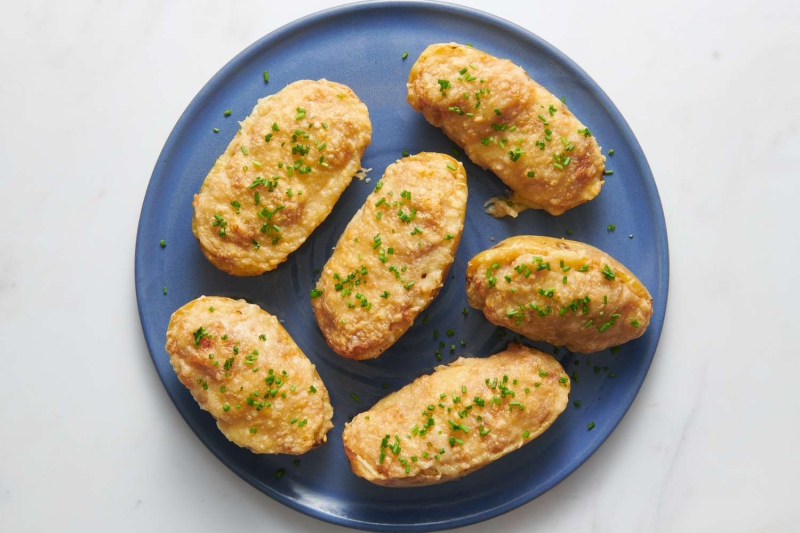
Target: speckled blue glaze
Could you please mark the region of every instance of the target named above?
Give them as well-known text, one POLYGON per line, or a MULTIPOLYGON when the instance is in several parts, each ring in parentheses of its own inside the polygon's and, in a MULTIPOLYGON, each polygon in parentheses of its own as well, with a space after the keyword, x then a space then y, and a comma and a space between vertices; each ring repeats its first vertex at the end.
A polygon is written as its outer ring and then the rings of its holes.
MULTIPOLYGON (((157 161, 143 204, 136 245, 136 291, 143 330, 154 364, 174 404, 203 443, 236 474, 275 500, 316 518, 351 527, 385 531, 428 531, 462 526, 491 518, 535 499, 574 471, 606 440, 633 402, 656 352, 667 301, 669 269, 666 225, 655 182, 638 142, 616 107, 584 71, 548 43, 510 22, 466 8, 429 2, 377 2, 355 4, 321 12, 290 24, 259 40, 224 66, 197 95, 176 124, 157 161), (454 144, 407 105, 405 85, 410 66, 428 44, 451 41, 469 43, 493 55, 511 59, 557 96, 566 95, 568 107, 591 129, 605 149, 615 148, 606 166, 614 170, 597 198, 556 218, 540 211, 526 211, 516 219, 493 219, 482 211, 485 200, 505 193, 501 181, 460 155, 468 174, 469 202, 464 234, 450 276, 437 299, 407 333, 379 359, 365 362, 348 361, 329 350, 314 319, 308 295, 335 242, 388 164, 401 157, 402 150, 451 152, 454 144), (647 334, 623 346, 616 356, 607 351, 591 355, 591 363, 562 349, 558 357, 569 373, 577 372, 568 409, 545 434, 518 451, 461 480, 434 487, 394 490, 373 485, 352 475, 341 444, 341 431, 348 418, 436 367, 434 331, 449 345, 443 351, 445 364, 460 356, 486 356, 503 349, 514 334, 500 332, 473 309, 466 316, 465 269, 470 257, 509 236, 521 234, 564 236, 567 228, 575 231, 570 238, 598 246, 622 262, 649 288, 656 305, 647 334), (192 198, 214 162, 260 97, 275 93, 290 81, 325 78, 349 85, 368 107, 373 126, 373 142, 363 157, 373 183, 353 182, 327 219, 289 259, 276 270, 254 278, 235 278, 218 270, 204 258, 191 232, 192 198), (201 410, 173 373, 164 348, 166 328, 172 311, 202 294, 246 299, 284 320, 286 328, 316 367, 330 391, 335 423, 327 444, 303 456, 300 468, 292 467, 293 456, 257 456, 230 443, 217 429, 211 416, 201 410), (282 467, 288 473, 278 480, 273 474, 282 467), (443 333, 451 327, 457 333, 450 339, 443 333), (261 73, 270 71, 270 82, 265 84, 261 73), (354 392, 363 400, 356 404, 349 393, 354 392), (582 400, 581 408, 574 408, 572 400, 582 400), (223 118, 225 108, 234 112, 223 118)), ((529 343, 552 354, 549 345, 529 343)))

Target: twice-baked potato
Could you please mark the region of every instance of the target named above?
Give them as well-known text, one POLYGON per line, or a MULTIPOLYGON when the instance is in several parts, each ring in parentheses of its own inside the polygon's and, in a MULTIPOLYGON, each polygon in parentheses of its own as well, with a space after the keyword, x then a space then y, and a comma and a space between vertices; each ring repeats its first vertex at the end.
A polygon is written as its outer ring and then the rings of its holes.
POLYGON ((540 236, 516 236, 505 240, 472 258, 467 267, 466 288, 469 305, 482 311, 489 321, 535 340, 541 340, 576 352, 591 353, 629 341, 642 335, 648 326, 653 310, 651 296, 642 283, 618 261, 599 249, 579 242, 540 236))
POLYGON ((302 80, 290 84, 277 93, 259 100, 252 112, 241 124, 241 128, 209 172, 193 202, 194 210, 192 229, 205 256, 220 269, 235 276, 252 276, 273 270, 304 242, 311 233, 328 215, 344 190, 361 168, 361 156, 371 140, 371 125, 366 107, 347 86, 325 80, 302 80))
POLYGON ((199 405, 216 419, 218 427, 229 440, 256 453, 271 454, 302 454, 326 441, 326 434, 333 426, 331 422, 333 414, 328 392, 314 366, 302 352, 276 318, 257 306, 241 300, 203 296, 188 303, 174 313, 168 326, 166 348, 172 365, 179 379, 189 390, 199 405))
POLYGON ((449 365, 436 367, 434 374, 422 376, 409 385, 382 399, 369 410, 356 416, 343 430, 344 448, 354 474, 376 484, 397 487, 431 485, 460 478, 519 448, 548 429, 567 406, 571 383, 562 366, 551 355, 517 344, 511 344, 506 351, 484 358, 461 358, 449 365))
POLYGON ((513 215, 527 207, 545 210, 551 214, 558 215, 597 196, 603 184, 604 158, 596 141, 589 129, 574 116, 563 102, 529 77, 525 71, 508 60, 500 59, 471 47, 452 43, 429 45, 411 68, 407 84, 409 104, 462 148, 474 163, 495 173, 515 194, 507 201, 495 201, 490 212, 495 216, 513 215))
POLYGON ((466 174, 462 164, 449 156, 435 153, 419 153, 390 165, 365 202, 346 227, 311 294, 315 316, 329 346, 339 355, 358 360, 375 358, 391 346, 413 323, 418 314, 427 307, 440 290, 455 256, 463 228, 466 210, 467 194, 466 174))

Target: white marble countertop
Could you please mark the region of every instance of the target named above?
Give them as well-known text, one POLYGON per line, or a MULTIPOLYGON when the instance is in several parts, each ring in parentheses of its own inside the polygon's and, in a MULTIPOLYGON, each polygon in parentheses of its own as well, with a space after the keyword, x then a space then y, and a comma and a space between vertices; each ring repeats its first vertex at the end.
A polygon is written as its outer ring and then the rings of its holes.
MULTIPOLYGON (((283 507, 243 482, 212 456, 188 428, 169 399, 148 356, 138 319, 133 283, 134 240, 143 196, 156 158, 173 125, 193 96, 222 65, 253 41, 289 21, 340 2, 317 0, 284 4, 247 0, 232 2, 80 2, 5 2, 0 19, 0 198, 4 207, 0 227, 0 339, 3 383, 0 392, 0 531, 263 531, 266 527, 289 531, 345 531, 283 507)), ((462 2, 519 23, 561 49, 593 77, 622 111, 643 147, 657 180, 668 223, 672 271, 668 312, 658 353, 641 392, 619 427, 593 457, 566 480, 535 501, 491 521, 465 528, 468 532, 552 530, 627 532, 652 531, 798 531, 799 512, 793 479, 800 473, 798 398, 793 392, 800 367, 797 284, 800 187, 800 3, 785 1, 762 2, 697 0, 681 4, 638 2, 462 2)))

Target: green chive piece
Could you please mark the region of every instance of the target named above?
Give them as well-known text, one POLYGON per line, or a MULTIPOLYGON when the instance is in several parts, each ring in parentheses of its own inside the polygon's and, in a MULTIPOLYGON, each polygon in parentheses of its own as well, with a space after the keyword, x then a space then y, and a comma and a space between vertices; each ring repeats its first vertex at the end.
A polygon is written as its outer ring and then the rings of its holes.
POLYGON ((594 427, 595 429, 595 422, 590 422, 587 427, 588 431, 591 431, 594 427))
POLYGON ((403 60, 407 59, 408 55, 408 52, 404 52, 401 57, 403 60))
POLYGON ((263 73, 263 78, 265 83, 268 83, 269 81, 269 74, 267 70, 264 70, 263 73))
POLYGON ((233 112, 229 109, 223 112, 224 117, 227 117, 231 115, 232 113, 233 112))

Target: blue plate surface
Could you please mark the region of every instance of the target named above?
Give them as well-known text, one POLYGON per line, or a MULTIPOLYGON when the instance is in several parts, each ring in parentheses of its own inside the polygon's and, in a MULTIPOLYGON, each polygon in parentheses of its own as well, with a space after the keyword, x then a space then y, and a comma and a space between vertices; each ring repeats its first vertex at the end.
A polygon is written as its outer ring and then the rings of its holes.
MULTIPOLYGON (((461 7, 423 2, 381 2, 345 6, 303 18, 257 41, 221 69, 196 96, 175 126, 157 162, 143 203, 136 245, 136 290, 143 330, 155 366, 176 407, 201 440, 229 468, 268 496, 308 515, 342 525, 371 530, 426 531, 456 527, 488 519, 526 503, 550 489, 581 465, 611 433, 632 403, 653 359, 664 319, 668 286, 668 252, 665 222, 655 183, 641 148, 622 116, 601 89, 573 62, 537 36, 505 20, 461 7), (451 152, 454 144, 407 105, 405 84, 410 67, 427 44, 452 41, 466 43, 516 63, 557 96, 565 95, 568 106, 590 128, 605 149, 615 149, 606 166, 614 170, 598 198, 556 218, 540 211, 526 211, 516 219, 493 219, 482 211, 485 200, 505 193, 500 180, 459 155, 468 172, 469 201, 465 232, 450 275, 440 294, 414 326, 385 354, 373 361, 355 363, 331 352, 316 324, 308 294, 337 239, 385 169, 406 150, 451 152), (465 269, 469 258, 512 234, 565 236, 567 228, 574 231, 572 238, 602 248, 629 267, 651 291, 656 309, 646 334, 612 354, 609 350, 586 357, 560 350, 557 356, 574 379, 570 406, 548 431, 522 449, 461 480, 434 487, 391 489, 373 485, 351 474, 340 440, 347 419, 434 368, 440 340, 445 342, 444 364, 460 356, 485 356, 501 350, 515 336, 492 325, 475 309, 466 314, 465 269), (258 100, 296 80, 325 78, 349 85, 368 106, 373 126, 373 142, 363 157, 373 183, 353 182, 328 218, 278 270, 253 278, 235 278, 218 270, 204 258, 191 232, 192 200, 206 174, 258 100), (301 466, 293 466, 294 456, 257 456, 228 442, 175 377, 164 348, 167 325, 172 311, 202 294, 247 299, 284 320, 286 328, 315 365, 331 393, 335 424, 327 444, 301 457, 301 466), (261 73, 270 71, 270 82, 265 84, 261 73), (363 400, 359 404, 350 397, 353 391, 363 400), (286 469, 283 477, 275 478, 277 469, 286 469)), ((531 343, 553 354, 550 345, 531 343)))

